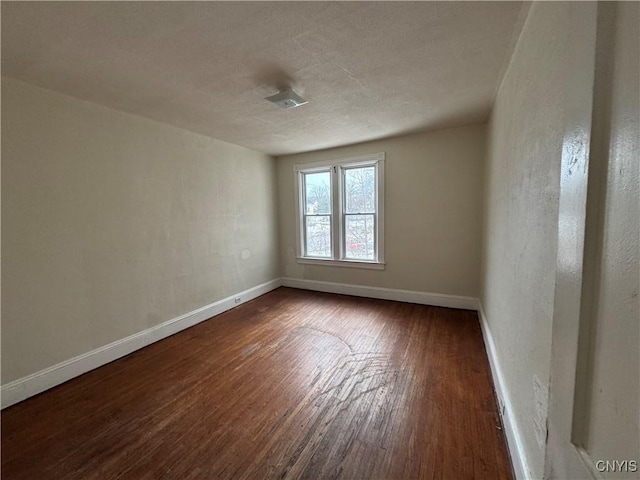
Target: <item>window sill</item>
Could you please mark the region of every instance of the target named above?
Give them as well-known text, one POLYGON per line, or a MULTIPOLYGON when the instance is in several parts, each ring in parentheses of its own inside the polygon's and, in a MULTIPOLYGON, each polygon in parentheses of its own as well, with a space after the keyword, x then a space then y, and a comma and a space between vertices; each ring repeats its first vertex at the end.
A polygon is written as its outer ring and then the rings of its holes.
POLYGON ((297 263, 302 264, 319 265, 324 266, 341 267, 356 268, 380 270, 385 270, 385 262, 375 262, 352 260, 345 260, 323 259, 317 258, 297 257, 297 263))

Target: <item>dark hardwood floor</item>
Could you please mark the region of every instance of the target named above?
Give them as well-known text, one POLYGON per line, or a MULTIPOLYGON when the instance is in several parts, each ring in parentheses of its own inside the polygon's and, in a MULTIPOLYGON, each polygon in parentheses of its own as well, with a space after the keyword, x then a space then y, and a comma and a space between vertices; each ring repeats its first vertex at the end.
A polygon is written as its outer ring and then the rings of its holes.
POLYGON ((401 479, 506 479, 512 476, 502 433, 478 320, 474 312, 282 288, 12 407, 2 411, 2 479, 55 480, 70 479, 280 479, 284 478, 401 479))

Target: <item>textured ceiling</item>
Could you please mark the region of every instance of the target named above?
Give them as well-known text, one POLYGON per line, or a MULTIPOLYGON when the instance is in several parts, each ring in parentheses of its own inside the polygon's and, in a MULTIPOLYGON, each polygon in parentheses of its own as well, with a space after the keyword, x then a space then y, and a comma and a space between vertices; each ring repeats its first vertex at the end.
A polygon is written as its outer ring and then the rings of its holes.
POLYGON ((521 2, 8 2, 2 2, 2 74, 87 100, 272 154, 293 153, 354 143, 420 130, 465 124, 486 118, 520 24, 521 2), (281 110, 264 100, 286 78, 310 103, 294 110, 281 110))

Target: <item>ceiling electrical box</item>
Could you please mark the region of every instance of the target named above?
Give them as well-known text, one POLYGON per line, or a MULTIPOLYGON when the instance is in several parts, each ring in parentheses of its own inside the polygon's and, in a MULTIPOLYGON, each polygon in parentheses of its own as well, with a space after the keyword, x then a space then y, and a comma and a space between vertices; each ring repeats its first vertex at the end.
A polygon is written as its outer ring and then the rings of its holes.
POLYGON ((273 103, 282 109, 289 109, 297 107, 308 103, 308 101, 304 99, 290 88, 280 91, 276 94, 265 98, 267 100, 273 103))

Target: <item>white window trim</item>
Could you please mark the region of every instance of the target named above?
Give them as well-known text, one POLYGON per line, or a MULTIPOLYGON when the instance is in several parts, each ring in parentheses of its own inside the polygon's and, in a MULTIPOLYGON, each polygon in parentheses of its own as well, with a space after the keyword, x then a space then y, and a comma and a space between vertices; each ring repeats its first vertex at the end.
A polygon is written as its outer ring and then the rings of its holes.
POLYGON ((294 171, 296 224, 296 234, 297 262, 303 264, 371 269, 381 270, 385 268, 384 249, 384 175, 385 152, 378 153, 298 165, 293 166, 294 171), (375 232, 377 256, 376 260, 357 260, 344 258, 344 246, 342 240, 344 229, 342 206, 342 181, 341 168, 364 166, 374 164, 377 168, 376 181, 377 220, 375 232), (333 258, 305 257, 303 253, 303 215, 302 206, 304 202, 301 186, 301 174, 317 171, 326 171, 329 167, 331 171, 332 195, 332 246, 333 258))

